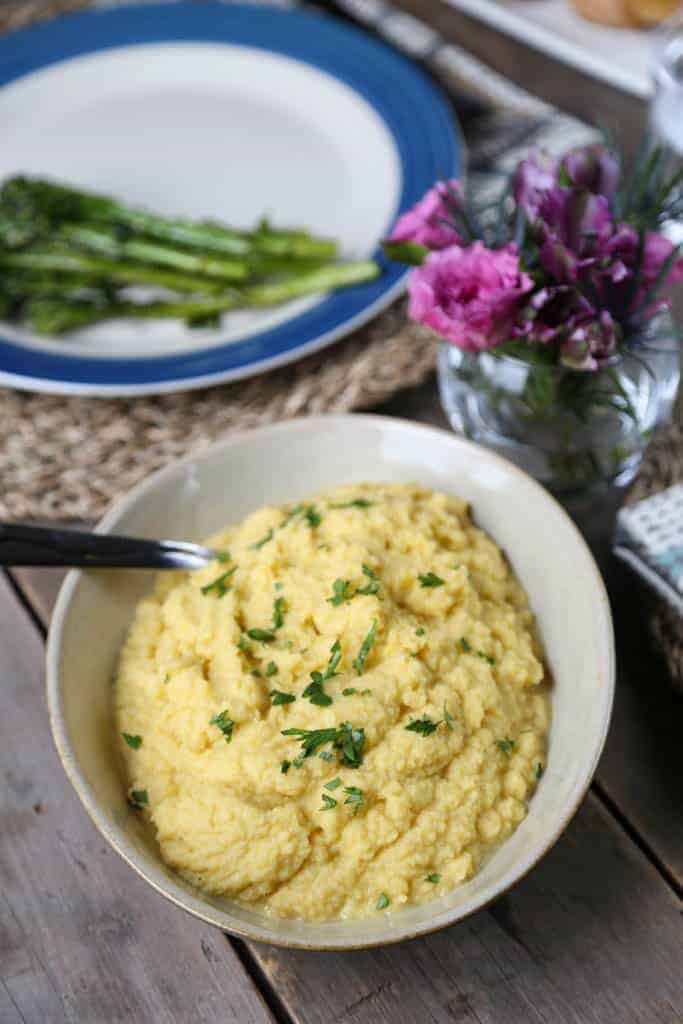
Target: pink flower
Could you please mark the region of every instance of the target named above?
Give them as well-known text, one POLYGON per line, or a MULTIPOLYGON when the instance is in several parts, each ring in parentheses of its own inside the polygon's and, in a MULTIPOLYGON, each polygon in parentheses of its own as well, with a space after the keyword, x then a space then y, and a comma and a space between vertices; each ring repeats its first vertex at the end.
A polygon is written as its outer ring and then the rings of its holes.
POLYGON ((543 195, 557 184, 557 162, 545 152, 537 149, 532 149, 526 159, 519 162, 512 179, 512 190, 516 205, 523 208, 529 220, 535 220, 543 195))
MULTIPOLYGON (((627 294, 631 296, 631 308, 651 313, 668 304, 666 298, 650 295, 651 301, 646 309, 640 309, 648 296, 662 268, 671 255, 673 244, 664 236, 655 232, 646 232, 641 264, 638 273, 638 288, 634 294, 629 282, 637 268, 639 240, 638 233, 634 227, 628 224, 619 224, 615 233, 605 249, 611 257, 610 274, 611 280, 616 284, 624 283, 624 291, 616 293, 617 297, 627 294)), ((660 282, 658 292, 670 287, 683 279, 683 256, 679 256, 673 262, 664 280, 660 282)), ((621 303, 628 301, 621 298, 621 303)))
POLYGON ((447 182, 440 181, 431 189, 412 207, 398 218, 390 236, 390 241, 413 241, 436 251, 461 242, 460 236, 452 223, 454 214, 459 208, 461 193, 459 182, 454 178, 447 182))
POLYGON ((616 351, 620 335, 619 328, 608 311, 603 310, 598 317, 574 328, 562 342, 560 348, 561 361, 565 365, 576 370, 593 371, 601 368, 607 364, 611 355, 616 351))
POLYGON ((492 348, 509 337, 522 297, 533 288, 533 280, 520 269, 516 245, 512 243, 499 250, 489 250, 479 240, 467 247, 455 246, 429 254, 424 264, 412 271, 409 283, 409 315, 413 320, 426 324, 447 340, 461 348, 474 351, 492 348))

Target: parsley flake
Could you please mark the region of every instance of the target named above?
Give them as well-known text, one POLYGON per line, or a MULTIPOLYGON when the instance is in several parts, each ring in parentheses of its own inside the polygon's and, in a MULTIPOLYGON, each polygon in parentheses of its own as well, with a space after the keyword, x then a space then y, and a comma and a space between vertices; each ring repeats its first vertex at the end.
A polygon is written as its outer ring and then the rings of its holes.
POLYGON ((341 509, 356 508, 365 509, 372 506, 374 503, 367 499, 361 498, 357 498, 343 503, 333 504, 329 506, 332 509, 341 509))
POLYGON ((272 630, 255 627, 247 630, 247 636, 254 641, 265 643, 269 643, 275 640, 275 634, 272 630))
POLYGON ((343 793, 348 794, 344 802, 345 805, 352 805, 354 808, 354 815, 358 813, 363 802, 363 791, 357 787, 350 786, 344 788, 343 793))
POLYGON ((225 582, 228 578, 232 576, 237 569, 237 565, 234 566, 222 574, 210 583, 201 587, 201 593, 205 595, 215 591, 218 597, 221 598, 230 590, 231 586, 225 582))
POLYGON ((536 764, 535 773, 536 778, 538 781, 541 777, 543 773, 543 767, 541 763, 540 762, 536 764))
POLYGON ((347 687, 342 690, 342 696, 350 696, 355 694, 359 691, 354 687, 347 687))
POLYGON ((297 769, 302 767, 304 760, 304 755, 301 755, 294 759, 292 763, 297 769))
POLYGON ((367 657, 374 643, 376 637, 377 619, 373 619, 370 629, 367 634, 362 643, 358 654, 353 663, 353 667, 359 676, 362 674, 367 657))
POLYGON ((325 784, 324 788, 328 790, 333 791, 342 785, 342 781, 340 777, 336 777, 325 784))
POLYGON ((324 811, 332 809, 337 806, 337 800, 329 796, 329 795, 322 793, 323 806, 319 808, 320 811, 324 811))
POLYGON ((438 884, 441 879, 441 875, 438 873, 432 873, 425 877, 425 881, 429 882, 433 884, 438 884))
POLYGON ((510 757, 516 745, 514 740, 507 738, 499 739, 495 741, 497 747, 508 757, 510 757))
POLYGON ((270 691, 272 706, 281 705, 291 703, 295 701, 296 697, 294 694, 288 693, 275 689, 270 691))
POLYGON ((340 605, 351 597, 349 593, 350 581, 338 578, 333 582, 333 595, 325 600, 329 603, 336 607, 340 605))
POLYGON ((280 770, 282 774, 286 774, 291 766, 291 762, 285 758, 281 763, 280 770))
POLYGON ((128 800, 128 803, 131 808, 135 810, 141 810, 144 805, 148 805, 149 803, 148 793, 146 789, 141 790, 131 790, 128 800))
POLYGON ((477 655, 484 660, 488 662, 492 666, 496 664, 495 658, 491 656, 486 654, 483 650, 477 650, 477 655))
POLYGON ((139 749, 142 743, 142 737, 139 735, 132 735, 122 731, 122 736, 124 740, 128 746, 135 750, 139 749))
POLYGON ((314 506, 307 506, 302 514, 312 529, 318 527, 321 522, 321 517, 314 506))
POLYGON ((441 723, 440 721, 435 722, 425 714, 421 719, 414 719, 404 728, 408 731, 411 731, 420 734, 424 738, 435 732, 437 728, 441 723))
POLYGON ((390 900, 388 896, 384 893, 380 893, 375 906, 378 911, 383 910, 390 905, 390 900))
POLYGON ((426 631, 425 631, 424 627, 418 627, 415 631, 415 635, 419 637, 420 637, 424 636, 426 631))
POLYGON ((324 683, 335 675, 341 658, 341 646, 338 639, 332 645, 329 661, 323 673, 316 670, 310 673, 311 681, 304 691, 302 696, 318 706, 329 706, 332 702, 332 698, 324 692, 324 683))
POLYGON ((445 581, 434 573, 430 571, 418 575, 420 586, 424 588, 435 588, 444 585, 445 581))
POLYGON ((472 651, 471 645, 465 637, 461 637, 459 641, 459 646, 463 652, 468 653, 472 651))
POLYGON ((278 581, 274 583, 274 590, 279 591, 283 589, 284 585, 282 582, 278 581))
POLYGON ((274 600, 273 617, 273 630, 277 630, 281 628, 284 623, 284 614, 287 609, 286 601, 284 597, 279 597, 274 600))
POLYGON ((278 674, 278 667, 274 661, 270 661, 266 667, 265 676, 267 677, 271 677, 278 674))
POLYGON ((292 520, 298 515, 302 513, 303 507, 300 503, 287 511, 284 518, 280 524, 280 529, 284 528, 289 525, 292 520))
POLYGON ((230 552, 226 550, 222 551, 214 551, 213 556, 216 561, 223 563, 231 561, 231 556, 230 552))
POLYGON ((325 761, 330 761, 334 760, 334 755, 329 751, 321 751, 318 755, 319 758, 325 761))
POLYGON ((348 767, 357 768, 362 764, 365 736, 363 727, 354 727, 350 722, 342 722, 338 729, 333 727, 316 730, 309 730, 295 727, 282 731, 282 735, 293 736, 300 740, 303 753, 298 760, 302 762, 304 758, 311 756, 320 747, 329 743, 340 752, 339 756, 340 762, 348 767))
POLYGON ((232 738, 233 729, 235 724, 233 720, 229 718, 229 714, 227 710, 223 710, 223 711, 213 716, 210 720, 210 724, 216 725, 220 730, 224 736, 226 743, 230 743, 232 738))
POLYGON ((360 695, 363 696, 371 695, 373 691, 369 688, 364 688, 364 689, 360 691, 360 695))
POLYGON ((273 528, 270 528, 265 535, 255 542, 249 545, 249 550, 259 550, 266 544, 271 541, 274 535, 274 531, 273 528))
POLYGON ((356 590, 356 595, 373 595, 377 594, 380 588, 380 582, 374 570, 363 562, 362 571, 369 581, 365 586, 361 587, 356 590))

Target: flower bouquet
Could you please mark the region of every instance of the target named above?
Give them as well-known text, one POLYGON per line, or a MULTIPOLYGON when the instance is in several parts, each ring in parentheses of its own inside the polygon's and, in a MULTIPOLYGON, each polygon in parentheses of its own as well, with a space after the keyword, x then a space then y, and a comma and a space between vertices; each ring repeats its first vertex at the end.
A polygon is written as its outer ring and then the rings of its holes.
POLYGON ((643 145, 628 175, 622 172, 622 161, 607 145, 597 144, 571 151, 558 161, 536 150, 519 164, 500 195, 486 205, 472 203, 457 180, 440 181, 411 209, 401 215, 384 247, 387 256, 414 266, 409 278, 409 316, 433 329, 444 340, 438 360, 442 401, 455 429, 501 451, 559 493, 605 482, 625 483, 635 474, 649 433, 669 413, 678 385, 678 350, 665 292, 683 277, 683 256, 660 231, 664 222, 683 216, 682 175, 669 176, 660 151, 643 145))

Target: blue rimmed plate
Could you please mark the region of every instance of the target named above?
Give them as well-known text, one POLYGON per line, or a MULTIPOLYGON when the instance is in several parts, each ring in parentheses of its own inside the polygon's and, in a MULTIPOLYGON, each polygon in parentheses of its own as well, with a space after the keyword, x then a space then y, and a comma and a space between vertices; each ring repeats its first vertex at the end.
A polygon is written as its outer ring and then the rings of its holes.
MULTIPOLYGON (((399 210, 415 202, 437 177, 458 173, 461 153, 451 110, 421 71, 382 43, 335 19, 309 12, 242 5, 176 3, 134 6, 76 14, 2 38, 0 49, 0 179, 19 172, 47 176, 106 193, 169 215, 219 219, 245 227, 265 213, 278 225, 299 225, 340 240, 343 257, 379 256, 378 245, 399 210)), ((0 383, 34 390, 95 395, 130 395, 181 390, 244 377, 287 363, 334 341, 376 314, 402 290, 404 270, 385 264, 380 279, 332 294, 299 300, 273 310, 229 314, 216 329, 191 330, 179 322, 113 321, 60 338, 41 338, 9 324, 0 325, 0 383)))

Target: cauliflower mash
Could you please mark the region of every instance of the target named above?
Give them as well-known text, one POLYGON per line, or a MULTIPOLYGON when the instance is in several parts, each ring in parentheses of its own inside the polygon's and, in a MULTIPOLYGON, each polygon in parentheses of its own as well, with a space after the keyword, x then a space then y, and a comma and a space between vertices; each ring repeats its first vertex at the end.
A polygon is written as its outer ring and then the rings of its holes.
POLYGON ((312 919, 362 916, 428 900, 462 883, 519 823, 544 765, 549 705, 542 658, 526 596, 496 544, 471 522, 465 502, 415 485, 366 485, 340 487, 294 507, 264 507, 209 541, 220 557, 199 572, 162 574, 152 595, 140 603, 121 655, 115 690, 116 718, 134 811, 151 819, 165 862, 204 891, 259 905, 274 915, 312 919))

